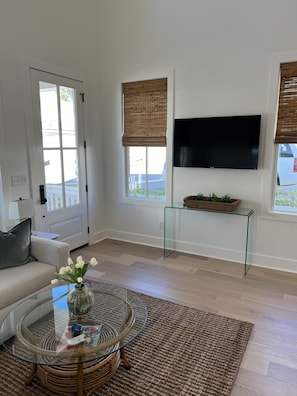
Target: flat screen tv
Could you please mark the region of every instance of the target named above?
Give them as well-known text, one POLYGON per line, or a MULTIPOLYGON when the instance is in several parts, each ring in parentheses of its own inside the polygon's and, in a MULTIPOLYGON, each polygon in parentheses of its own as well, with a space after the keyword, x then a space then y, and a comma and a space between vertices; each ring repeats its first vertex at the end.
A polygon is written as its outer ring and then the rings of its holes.
POLYGON ((223 168, 236 169, 257 169, 258 165, 259 144, 261 115, 249 115, 245 116, 234 116, 180 119, 175 119, 174 128, 174 156, 173 163, 175 167, 223 168))

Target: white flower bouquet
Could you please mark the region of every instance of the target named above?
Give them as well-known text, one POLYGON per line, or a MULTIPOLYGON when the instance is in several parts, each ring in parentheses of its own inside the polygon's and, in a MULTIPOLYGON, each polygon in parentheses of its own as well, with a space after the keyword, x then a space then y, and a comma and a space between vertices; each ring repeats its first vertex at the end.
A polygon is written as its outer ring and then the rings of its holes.
POLYGON ((78 256, 75 263, 73 261, 70 256, 68 259, 68 265, 64 267, 61 267, 58 273, 56 273, 57 277, 50 282, 53 284, 57 284, 60 280, 70 283, 74 283, 79 286, 82 284, 84 275, 85 275, 90 265, 92 268, 98 264, 96 258, 92 258, 88 264, 83 260, 82 256, 78 256))

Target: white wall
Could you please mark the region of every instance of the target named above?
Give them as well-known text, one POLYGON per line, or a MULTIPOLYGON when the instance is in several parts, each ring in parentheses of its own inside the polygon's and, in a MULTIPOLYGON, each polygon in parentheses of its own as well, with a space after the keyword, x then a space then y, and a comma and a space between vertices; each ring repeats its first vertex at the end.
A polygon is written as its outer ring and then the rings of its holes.
MULTIPOLYGON (((175 80, 175 117, 181 117, 250 114, 262 113, 263 121, 260 160, 260 168, 256 171, 192 169, 173 169, 173 201, 179 201, 188 194, 215 192, 242 199, 242 206, 253 208, 256 212, 253 239, 253 263, 297 272, 296 223, 265 218, 261 205, 263 198, 262 186, 267 186, 267 178, 271 177, 271 159, 273 147, 266 143, 273 139, 273 128, 265 128, 271 112, 269 94, 271 60, 275 54, 296 51, 297 26, 295 20, 297 13, 296 0, 208 0, 86 0, 82 2, 78 0, 8 0, 0 2, 0 80, 6 149, 4 157, 0 159, 3 181, 5 202, 17 198, 19 194, 29 194, 28 186, 16 189, 10 186, 10 176, 28 173, 27 155, 24 149, 26 138, 21 57, 36 59, 55 66, 82 73, 86 77, 87 89, 88 131, 91 146, 88 156, 89 183, 91 187, 90 201, 92 240, 100 239, 104 235, 162 247, 163 233, 159 225, 163 218, 163 207, 126 205, 122 200, 123 174, 123 150, 121 146, 121 111, 120 82, 146 75, 154 75, 165 69, 174 70, 175 80)), ((212 234, 214 240, 204 243, 211 245, 209 251, 219 243, 224 226, 212 234)), ((199 242, 194 234, 187 248, 197 251, 199 242)), ((208 222, 207 226, 216 225, 217 220, 210 219, 197 222, 199 227, 208 222)), ((222 255, 228 258, 230 252, 221 250, 222 255)), ((195 220, 189 220, 189 226, 197 225, 195 220)), ((239 229, 230 227, 235 236, 239 229)))
POLYGON ((87 134, 88 148, 88 168, 95 171, 89 173, 90 207, 90 229, 96 233, 105 228, 104 199, 104 176, 103 145, 101 119, 101 101, 102 95, 100 67, 101 52, 99 43, 102 36, 99 32, 96 7, 82 6, 82 1, 72 0, 61 1, 55 0, 50 2, 43 0, 5 0, 0 2, 0 51, 1 55, 0 70, 0 80, 5 147, 2 151, 0 161, 2 171, 6 219, 7 224, 8 202, 21 196, 25 198, 30 196, 30 178, 26 142, 28 122, 26 108, 30 106, 26 89, 27 65, 45 64, 49 71, 65 70, 69 76, 75 75, 82 76, 87 91, 86 100, 86 118, 87 132, 92 132, 87 134), (11 184, 11 176, 25 175, 28 183, 14 188, 11 184))
MULTIPOLYGON (((109 195, 108 216, 110 229, 115 230, 112 235, 129 240, 158 243, 162 238, 159 222, 163 215, 162 210, 124 205, 120 203, 121 189, 121 179, 117 179, 121 169, 121 163, 113 161, 120 151, 120 113, 119 94, 120 82, 143 74, 149 71, 154 72, 166 67, 175 69, 175 117, 182 117, 251 114, 263 114, 260 165, 257 171, 218 170, 208 169, 173 169, 173 201, 180 201, 185 196, 190 194, 215 192, 219 194, 227 193, 242 200, 242 205, 256 210, 253 240, 253 263, 296 271, 296 223, 264 219, 261 206, 263 178, 271 176, 270 163, 265 160, 266 138, 273 140, 273 129, 266 130, 268 111, 271 58, 275 53, 295 51, 297 28, 294 21, 297 10, 297 4, 293 1, 241 1, 221 0, 204 2, 195 0, 177 1, 106 1, 101 4, 105 18, 102 27, 107 33, 105 55, 101 69, 105 75, 105 135, 107 152, 111 155, 105 160, 108 165, 107 191, 109 195)), ((189 235, 180 235, 180 243, 188 250, 199 252, 201 227, 216 227, 217 220, 212 217, 201 222, 193 218, 189 228, 197 227, 197 233, 193 232, 189 235)), ((209 252, 214 251, 213 247, 219 246, 224 231, 224 227, 211 233, 214 238, 205 242, 202 251, 209 245, 209 252)), ((226 257, 233 257, 233 246, 230 251, 220 251, 226 257)), ((240 230, 234 225, 233 238, 240 230)))

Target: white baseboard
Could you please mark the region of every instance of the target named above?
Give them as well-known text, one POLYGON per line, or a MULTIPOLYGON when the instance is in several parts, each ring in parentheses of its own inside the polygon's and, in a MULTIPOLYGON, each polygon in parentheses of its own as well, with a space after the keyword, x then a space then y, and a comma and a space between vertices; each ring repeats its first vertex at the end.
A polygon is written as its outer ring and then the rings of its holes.
MULTIPOLYGON (((230 261, 238 263, 240 265, 244 265, 245 254, 244 252, 230 249, 217 248, 216 246, 202 245, 180 241, 175 241, 175 250, 181 252, 203 256, 218 259, 230 261)), ((104 239, 109 238, 122 241, 160 248, 164 249, 164 243, 163 238, 141 234, 137 234, 114 230, 106 230, 93 235, 91 244, 96 243, 104 239)), ((266 268, 288 272, 297 273, 297 266, 295 261, 293 260, 277 257, 267 256, 251 252, 248 256, 248 264, 259 267, 266 268)))
POLYGON ((126 242, 134 243, 143 245, 155 247, 164 249, 163 248, 163 238, 140 234, 129 233, 115 230, 110 230, 108 231, 108 235, 107 237, 112 239, 119 240, 126 242))

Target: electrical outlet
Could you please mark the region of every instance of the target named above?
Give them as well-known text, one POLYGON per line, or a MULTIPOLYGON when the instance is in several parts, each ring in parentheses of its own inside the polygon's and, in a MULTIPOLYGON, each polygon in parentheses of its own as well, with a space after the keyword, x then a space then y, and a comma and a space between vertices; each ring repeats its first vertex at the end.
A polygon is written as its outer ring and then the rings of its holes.
POLYGON ((164 228, 164 221, 160 221, 159 228, 161 230, 165 229, 164 228))

